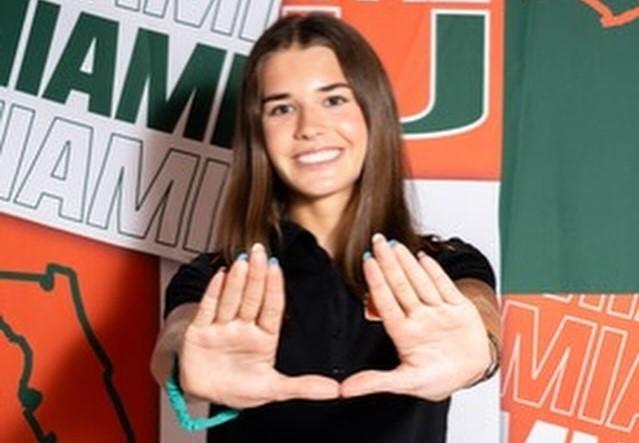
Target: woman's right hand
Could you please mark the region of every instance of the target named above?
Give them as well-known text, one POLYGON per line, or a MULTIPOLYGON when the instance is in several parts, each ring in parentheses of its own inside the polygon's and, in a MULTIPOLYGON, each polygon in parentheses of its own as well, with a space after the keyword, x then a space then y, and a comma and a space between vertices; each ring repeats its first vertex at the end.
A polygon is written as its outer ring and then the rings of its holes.
POLYGON ((335 398, 339 395, 339 384, 334 380, 320 375, 287 376, 278 372, 274 367, 280 329, 284 308, 284 288, 282 272, 275 259, 268 261, 263 245, 256 244, 251 248, 250 257, 240 256, 232 265, 228 273, 223 269, 217 272, 209 284, 193 320, 186 329, 179 357, 181 386, 186 394, 237 409, 259 406, 266 403, 297 398, 321 400, 335 398))

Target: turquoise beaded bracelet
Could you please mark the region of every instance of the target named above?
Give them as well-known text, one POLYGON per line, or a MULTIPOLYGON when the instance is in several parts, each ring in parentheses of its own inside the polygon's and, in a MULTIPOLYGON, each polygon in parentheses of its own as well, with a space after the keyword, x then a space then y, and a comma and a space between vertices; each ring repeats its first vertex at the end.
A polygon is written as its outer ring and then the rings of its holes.
POLYGON ((195 418, 191 417, 184 397, 184 393, 178 383, 176 375, 177 369, 177 362, 175 362, 175 369, 167 381, 165 386, 170 404, 175 413, 179 423, 182 428, 190 432, 195 432, 220 425, 235 418, 239 415, 238 411, 233 409, 227 408, 208 418, 203 418, 199 417, 195 418))

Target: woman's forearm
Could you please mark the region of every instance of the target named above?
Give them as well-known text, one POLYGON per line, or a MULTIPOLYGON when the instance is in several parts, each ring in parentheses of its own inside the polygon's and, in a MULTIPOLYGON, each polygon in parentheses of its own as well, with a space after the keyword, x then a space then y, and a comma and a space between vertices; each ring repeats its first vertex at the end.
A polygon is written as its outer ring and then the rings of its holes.
POLYGON ((471 278, 466 278, 455 281, 455 284, 462 293, 471 300, 479 312, 488 333, 492 334, 498 341, 501 348, 501 328, 500 313, 497 298, 495 293, 489 285, 480 280, 471 278))
POLYGON ((150 368, 152 374, 158 384, 164 386, 170 375, 173 367, 175 357, 179 352, 181 348, 185 331, 192 320, 198 307, 197 303, 187 303, 174 309, 166 319, 157 339, 155 347, 152 354, 150 368))
POLYGON ((502 343, 501 330, 501 320, 498 300, 496 294, 489 285, 478 279, 467 278, 454 281, 457 287, 474 305, 478 311, 486 329, 490 341, 489 345, 491 349, 491 363, 482 376, 470 385, 472 386, 491 377, 499 366, 502 343))

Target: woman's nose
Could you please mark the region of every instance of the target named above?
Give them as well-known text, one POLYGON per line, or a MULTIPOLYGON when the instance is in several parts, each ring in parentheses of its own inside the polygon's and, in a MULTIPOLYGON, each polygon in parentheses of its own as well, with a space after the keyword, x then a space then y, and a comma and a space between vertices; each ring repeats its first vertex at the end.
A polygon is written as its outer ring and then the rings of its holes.
POLYGON ((311 140, 324 132, 324 125, 323 120, 319 111, 310 107, 306 107, 299 110, 296 130, 295 134, 295 138, 301 140, 311 140))

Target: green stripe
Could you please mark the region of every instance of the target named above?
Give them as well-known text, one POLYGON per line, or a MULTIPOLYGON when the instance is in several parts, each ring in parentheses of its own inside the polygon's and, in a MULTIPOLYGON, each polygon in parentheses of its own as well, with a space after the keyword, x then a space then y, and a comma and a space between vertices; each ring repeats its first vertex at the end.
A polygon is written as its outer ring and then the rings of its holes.
POLYGON ((639 288, 639 103, 639 20, 615 29, 602 29, 597 14, 582 2, 570 0, 548 2, 506 2, 506 85, 504 154, 500 208, 500 220, 502 256, 502 291, 511 293, 551 291, 622 292, 639 288))

